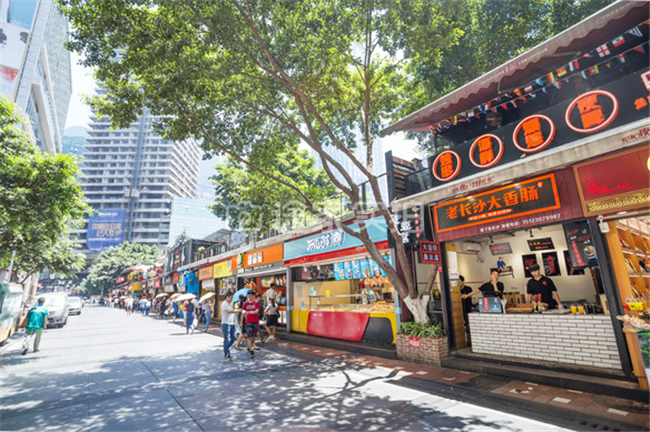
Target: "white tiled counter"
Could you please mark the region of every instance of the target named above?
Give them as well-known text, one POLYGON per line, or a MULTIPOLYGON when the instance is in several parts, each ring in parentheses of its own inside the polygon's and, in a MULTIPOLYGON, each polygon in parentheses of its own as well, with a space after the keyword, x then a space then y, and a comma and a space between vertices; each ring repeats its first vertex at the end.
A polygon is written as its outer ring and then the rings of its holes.
POLYGON ((472 351, 476 353, 531 359, 621 370, 620 358, 610 316, 604 315, 566 315, 544 314, 504 314, 470 313, 469 318, 472 346, 472 351))

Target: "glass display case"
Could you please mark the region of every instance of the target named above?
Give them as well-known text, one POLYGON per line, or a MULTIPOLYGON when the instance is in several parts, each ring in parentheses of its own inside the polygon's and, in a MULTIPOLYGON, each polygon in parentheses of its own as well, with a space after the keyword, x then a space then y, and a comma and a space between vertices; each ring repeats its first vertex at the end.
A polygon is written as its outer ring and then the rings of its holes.
POLYGON ((393 304, 382 301, 363 303, 365 296, 361 293, 357 294, 341 295, 321 295, 309 296, 309 310, 314 311, 354 312, 394 312, 395 308, 393 304))

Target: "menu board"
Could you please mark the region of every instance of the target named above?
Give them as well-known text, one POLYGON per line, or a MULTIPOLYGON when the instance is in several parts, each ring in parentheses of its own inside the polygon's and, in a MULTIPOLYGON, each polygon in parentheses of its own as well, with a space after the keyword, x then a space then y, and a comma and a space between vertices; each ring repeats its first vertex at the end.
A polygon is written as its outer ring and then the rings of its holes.
POLYGON ((553 242, 551 238, 535 238, 527 240, 531 252, 532 251, 551 250, 555 249, 553 242))
POLYGON ((574 269, 581 269, 589 266, 593 266, 597 265, 597 261, 595 249, 593 245, 593 237, 588 223, 585 219, 581 221, 563 223, 563 227, 566 240, 572 265, 574 269))
POLYGON ((509 242, 506 242, 502 243, 490 244, 489 247, 492 255, 495 256, 508 254, 512 254, 512 250, 511 245, 509 242))
MULTIPOLYGON (((386 274, 374 260, 370 258, 362 258, 353 260, 335 263, 333 266, 334 279, 339 280, 362 279, 368 277, 372 277, 377 271, 381 276, 386 276, 386 274)), ((384 257, 391 266, 392 264, 392 254, 385 254, 384 257)))

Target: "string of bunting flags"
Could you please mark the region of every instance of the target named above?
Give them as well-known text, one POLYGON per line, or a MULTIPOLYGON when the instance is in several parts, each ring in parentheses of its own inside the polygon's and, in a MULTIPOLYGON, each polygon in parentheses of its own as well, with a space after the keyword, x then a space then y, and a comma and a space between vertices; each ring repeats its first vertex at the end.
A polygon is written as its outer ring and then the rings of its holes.
POLYGON ((627 31, 623 34, 609 41, 571 61, 565 65, 538 78, 524 86, 502 95, 494 99, 448 119, 443 120, 433 125, 429 125, 430 132, 434 135, 462 122, 468 122, 487 114, 491 111, 496 112, 498 108, 508 112, 509 107, 517 108, 519 104, 526 102, 528 98, 534 98, 539 91, 546 93, 549 86, 553 86, 559 89, 572 77, 577 75, 584 79, 599 74, 603 67, 612 68, 612 60, 626 63, 626 55, 633 51, 641 53, 645 53, 648 48, 647 38, 644 42, 612 56, 612 50, 619 51, 621 46, 629 42, 635 42, 635 39, 644 38, 644 33, 640 26, 650 24, 649 19, 627 31))

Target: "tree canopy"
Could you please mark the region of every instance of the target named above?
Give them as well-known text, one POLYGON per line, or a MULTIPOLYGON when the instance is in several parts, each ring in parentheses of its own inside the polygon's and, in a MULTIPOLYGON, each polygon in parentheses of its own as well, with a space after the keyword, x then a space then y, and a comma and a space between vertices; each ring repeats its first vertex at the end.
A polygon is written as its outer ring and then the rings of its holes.
POLYGON ((109 249, 99 254, 90 267, 88 277, 80 284, 80 289, 91 295, 100 293, 102 289, 108 290, 114 287, 116 280, 119 276, 126 268, 139 264, 148 264, 155 263, 156 259, 160 256, 160 251, 157 246, 136 243, 127 242, 109 249))
MULTIPOLYGON (((410 96, 393 119, 409 114, 486 73, 548 39, 608 5, 615 0, 463 0, 464 7, 450 11, 449 19, 456 23, 462 34, 455 43, 443 47, 436 62, 419 59, 411 63, 409 72, 416 78, 405 85, 410 96)), ((421 152, 431 153, 433 143, 428 134, 411 134, 419 139, 421 152)))
POLYGON ((30 137, 21 127, 25 120, 20 115, 17 107, 5 99, 0 98, 0 267, 8 267, 15 250, 14 276, 19 273, 29 275, 47 268, 53 273, 68 275, 82 267, 85 260, 83 254, 75 253, 76 243, 68 238, 71 228, 82 221, 85 212, 90 211, 76 178, 79 172, 75 159, 68 155, 51 155, 40 151, 32 142, 30 137))
MULTIPOLYGON (((227 162, 216 167, 217 174, 211 178, 216 188, 216 201, 213 210, 216 215, 228 221, 232 228, 241 228, 249 233, 266 234, 269 230, 295 226, 296 217, 291 204, 299 201, 299 197, 294 190, 274 182, 245 166, 233 158, 229 158, 227 162)), ((281 176, 308 195, 312 202, 316 205, 322 204, 326 198, 335 194, 336 190, 324 170, 316 168, 314 158, 305 150, 299 150, 297 144, 290 144, 275 157, 268 158, 266 154, 252 153, 248 161, 259 166, 264 166, 265 170, 276 176, 281 176)))

